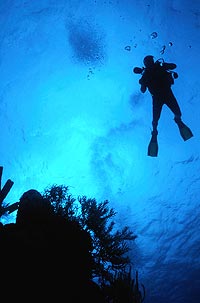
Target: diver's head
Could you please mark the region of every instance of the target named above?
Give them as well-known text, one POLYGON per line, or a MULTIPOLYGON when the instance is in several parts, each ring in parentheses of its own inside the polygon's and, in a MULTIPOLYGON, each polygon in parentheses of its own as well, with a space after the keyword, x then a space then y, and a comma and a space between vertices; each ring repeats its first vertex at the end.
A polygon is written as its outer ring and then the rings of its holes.
POLYGON ((154 64, 154 57, 151 55, 146 56, 143 60, 143 62, 145 66, 145 67, 149 68, 147 67, 152 67, 154 64))

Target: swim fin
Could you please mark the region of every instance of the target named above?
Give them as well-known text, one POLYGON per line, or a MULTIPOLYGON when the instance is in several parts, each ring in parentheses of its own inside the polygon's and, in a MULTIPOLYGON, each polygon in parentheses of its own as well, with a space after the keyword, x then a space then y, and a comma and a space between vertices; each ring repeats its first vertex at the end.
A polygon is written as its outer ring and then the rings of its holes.
POLYGON ((148 146, 148 156, 155 157, 157 157, 158 153, 158 147, 157 136, 158 132, 156 131, 152 131, 152 136, 150 142, 148 146))
POLYGON ((180 123, 177 123, 180 133, 180 134, 182 137, 184 141, 185 141, 191 138, 192 136, 193 138, 193 134, 189 127, 186 125, 181 121, 180 123))

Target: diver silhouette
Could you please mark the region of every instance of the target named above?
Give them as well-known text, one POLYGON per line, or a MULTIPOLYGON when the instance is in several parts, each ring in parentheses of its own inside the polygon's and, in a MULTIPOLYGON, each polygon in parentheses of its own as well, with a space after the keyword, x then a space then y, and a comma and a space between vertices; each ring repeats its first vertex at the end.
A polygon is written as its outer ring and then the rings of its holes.
POLYGON ((152 116, 153 114, 152 124, 153 128, 152 133, 152 137, 148 147, 148 155, 151 156, 156 157, 158 153, 158 145, 157 138, 158 132, 157 128, 158 126, 158 122, 160 118, 162 109, 164 104, 167 105, 174 115, 174 120, 177 124, 181 135, 184 141, 185 141, 192 137, 193 135, 189 127, 184 124, 181 119, 182 114, 178 103, 172 91, 171 87, 174 83, 174 79, 178 78, 178 74, 173 71, 177 66, 173 63, 166 63, 162 58, 154 62, 154 57, 151 55, 149 55, 144 58, 143 62, 145 67, 141 68, 136 66, 132 71, 137 74, 142 74, 142 76, 139 80, 139 84, 142 85, 140 89, 142 93, 146 93, 147 88, 150 93, 152 97, 152 116))

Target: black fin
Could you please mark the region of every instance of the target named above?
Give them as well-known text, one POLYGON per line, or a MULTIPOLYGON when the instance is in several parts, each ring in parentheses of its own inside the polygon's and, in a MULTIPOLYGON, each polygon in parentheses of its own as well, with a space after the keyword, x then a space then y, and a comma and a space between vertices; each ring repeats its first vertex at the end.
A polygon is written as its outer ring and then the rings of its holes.
POLYGON ((158 153, 158 148, 157 135, 157 131, 156 133, 152 132, 152 137, 148 146, 148 156, 155 157, 157 157, 158 153))
POLYGON ((189 127, 187 126, 182 122, 183 123, 178 124, 179 130, 182 137, 184 141, 185 141, 191 138, 192 136, 193 138, 193 134, 189 127))

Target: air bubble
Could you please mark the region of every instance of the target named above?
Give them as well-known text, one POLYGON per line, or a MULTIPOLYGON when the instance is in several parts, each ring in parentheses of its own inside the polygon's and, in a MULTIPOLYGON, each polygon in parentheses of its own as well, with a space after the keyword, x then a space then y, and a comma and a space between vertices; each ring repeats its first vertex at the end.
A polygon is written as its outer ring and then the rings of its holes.
POLYGON ((153 39, 157 38, 158 35, 157 32, 152 32, 151 35, 152 40, 153 39))

